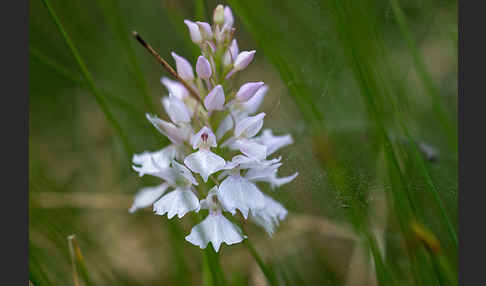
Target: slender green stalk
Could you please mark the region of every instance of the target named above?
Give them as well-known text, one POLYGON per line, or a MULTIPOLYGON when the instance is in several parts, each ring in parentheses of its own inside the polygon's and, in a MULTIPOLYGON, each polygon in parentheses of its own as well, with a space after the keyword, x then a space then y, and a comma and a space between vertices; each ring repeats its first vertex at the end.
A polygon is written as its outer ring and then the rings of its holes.
POLYGON ((271 285, 278 285, 277 280, 275 274, 272 269, 267 266, 256 250, 252 244, 249 240, 250 239, 244 239, 244 244, 248 249, 251 254, 257 263, 259 267, 265 276, 270 286, 271 285))
POLYGON ((420 54, 417 44, 410 31, 404 14, 398 1, 396 0, 390 0, 393 12, 396 20, 402 33, 406 40, 409 49, 412 55, 415 67, 418 74, 423 83, 425 88, 433 103, 434 109, 439 120, 448 135, 449 143, 454 152, 457 152, 457 132, 446 113, 442 100, 439 96, 437 88, 431 77, 423 60, 420 54))
POLYGON ((65 31, 60 21, 56 15, 54 11, 50 5, 49 0, 41 0, 44 5, 47 9, 49 14, 59 31, 81 71, 81 72, 87 83, 89 88, 94 96, 96 101, 105 115, 108 121, 111 125, 120 138, 123 145, 129 156, 135 152, 132 145, 113 114, 109 108, 107 104, 106 99, 96 86, 93 79, 79 53, 68 35, 65 31))

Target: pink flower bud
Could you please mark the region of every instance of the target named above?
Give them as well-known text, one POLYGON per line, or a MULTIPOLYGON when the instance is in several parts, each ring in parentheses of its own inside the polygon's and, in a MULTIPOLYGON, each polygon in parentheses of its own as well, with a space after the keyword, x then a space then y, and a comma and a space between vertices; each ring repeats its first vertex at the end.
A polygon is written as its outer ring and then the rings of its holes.
POLYGON ((256 115, 244 118, 239 122, 236 125, 234 132, 235 137, 250 138, 254 136, 259 132, 263 125, 263 118, 265 117, 265 113, 260 113, 256 115))
POLYGON ((196 72, 199 77, 203 79, 208 79, 211 77, 212 73, 211 66, 208 60, 203 56, 199 56, 196 65, 196 72))
POLYGON ((225 101, 225 97, 223 89, 221 85, 216 85, 218 86, 214 87, 212 91, 205 97, 204 101, 204 105, 208 111, 217 110, 222 110, 225 101))
POLYGON ((230 27, 232 27, 234 22, 234 18, 231 9, 227 5, 224 9, 224 23, 230 27))
POLYGON ((189 30, 191 39, 195 44, 199 44, 202 43, 203 39, 203 37, 200 31, 199 26, 195 23, 189 20, 184 20, 184 22, 187 26, 189 30))
POLYGON ((257 92, 254 95, 254 96, 247 101, 242 103, 243 107, 243 108, 248 114, 252 114, 256 113, 262 102, 265 95, 268 90, 268 86, 264 85, 263 87, 259 88, 257 92))
POLYGON ((231 65, 234 61, 238 55, 239 51, 238 45, 236 39, 233 39, 229 47, 226 51, 224 55, 223 62, 223 64, 225 67, 231 65))
POLYGON ((234 70, 239 71, 245 69, 253 59, 254 55, 256 51, 254 50, 250 51, 244 51, 238 54, 238 55, 235 60, 233 65, 234 70))
POLYGON ((212 29, 209 23, 197 21, 196 23, 199 27, 199 30, 201 34, 204 39, 210 39, 214 36, 213 35, 212 29))
POLYGON ((176 67, 178 75, 184 80, 190 81, 194 80, 194 75, 193 70, 191 65, 185 58, 181 57, 174 52, 170 53, 176 62, 176 67))
POLYGON ((264 85, 264 83, 262 82, 250 82, 241 86, 236 95, 236 97, 238 100, 243 102, 248 100, 254 96, 258 89, 264 85))

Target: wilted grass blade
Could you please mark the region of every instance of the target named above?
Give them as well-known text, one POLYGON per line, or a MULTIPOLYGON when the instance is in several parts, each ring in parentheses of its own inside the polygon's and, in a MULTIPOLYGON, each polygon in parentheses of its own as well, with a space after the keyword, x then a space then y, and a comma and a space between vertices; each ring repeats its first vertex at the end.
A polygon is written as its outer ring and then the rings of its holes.
POLYGON ((83 256, 75 235, 71 235, 66 239, 68 239, 69 249, 71 259, 72 267, 73 282, 75 286, 80 286, 79 279, 79 272, 83 280, 87 286, 93 285, 89 276, 85 263, 83 256))

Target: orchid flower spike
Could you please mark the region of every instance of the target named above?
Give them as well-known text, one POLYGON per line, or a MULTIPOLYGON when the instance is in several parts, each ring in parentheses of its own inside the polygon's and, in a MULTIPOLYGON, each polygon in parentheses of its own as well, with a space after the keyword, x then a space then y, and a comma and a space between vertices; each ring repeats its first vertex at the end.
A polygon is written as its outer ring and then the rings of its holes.
POLYGON ((148 121, 171 142, 168 146, 161 146, 156 150, 133 154, 132 169, 140 176, 150 175, 160 180, 156 185, 142 188, 137 192, 129 209, 130 213, 151 206, 156 215, 165 216, 169 219, 176 217, 180 219, 190 212, 198 212, 202 209, 207 216, 192 228, 184 240, 203 249, 210 244, 218 252, 223 244, 230 245, 242 242, 247 237, 238 226, 238 220, 248 220, 261 227, 271 236, 275 234, 280 223, 288 216, 288 212, 283 205, 260 189, 263 184, 268 184, 272 190, 294 181, 299 173, 278 177, 279 169, 283 164, 282 156, 274 156, 280 149, 292 144, 294 140, 290 134, 275 135, 270 128, 262 130, 266 113, 258 111, 269 89, 262 81, 248 82, 235 89, 232 76, 238 72, 244 71, 254 59, 255 50, 240 51, 235 36, 235 20, 231 7, 219 5, 214 9, 212 23, 184 20, 191 40, 201 49, 195 65, 176 53, 171 54, 175 62, 175 72, 170 71, 176 80, 162 77, 161 82, 165 87, 161 103, 166 115, 145 114, 148 121), (229 216, 235 216, 230 222, 229 216))

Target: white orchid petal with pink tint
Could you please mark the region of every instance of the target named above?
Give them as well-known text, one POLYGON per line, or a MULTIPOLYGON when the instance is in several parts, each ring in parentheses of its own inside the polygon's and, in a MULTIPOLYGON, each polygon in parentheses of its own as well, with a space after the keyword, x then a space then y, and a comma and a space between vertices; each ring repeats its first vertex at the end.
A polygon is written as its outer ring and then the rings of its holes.
POLYGON ((282 164, 283 163, 276 163, 278 164, 273 164, 271 165, 258 167, 254 168, 250 168, 245 175, 245 178, 252 180, 265 179, 263 178, 271 177, 278 169, 282 164))
POLYGON ((275 170, 271 175, 263 177, 256 177, 252 179, 250 179, 254 182, 265 182, 269 183, 272 189, 274 189, 283 185, 289 183, 295 179, 298 175, 298 171, 292 175, 284 177, 277 177, 277 170, 275 170))
POLYGON ((254 96, 255 94, 264 84, 263 82, 250 82, 242 85, 236 94, 236 97, 239 101, 244 102, 248 100, 254 96))
POLYGON ((228 170, 233 169, 242 165, 243 164, 247 164, 253 162, 255 160, 244 155, 239 154, 239 155, 234 156, 231 161, 226 162, 224 169, 228 170))
POLYGON ((206 126, 202 128, 195 134, 191 137, 191 144, 194 150, 202 147, 204 148, 217 147, 217 143, 216 138, 214 134, 211 129, 206 126))
POLYGON ((265 195, 265 207, 261 209, 251 213, 250 218, 253 222, 265 229, 267 233, 271 236, 273 235, 280 221, 284 220, 288 213, 288 211, 279 203, 269 196, 265 195))
POLYGON ((263 125, 263 118, 265 117, 265 113, 260 113, 256 115, 244 118, 239 122, 237 122, 234 133, 236 137, 251 138, 257 134, 259 132, 263 125))
POLYGON ((192 171, 196 173, 200 174, 204 182, 207 182, 210 175, 222 169, 225 165, 225 160, 221 157, 206 149, 201 148, 200 150, 187 156, 184 161, 184 164, 192 171))
POLYGON ((210 24, 206 23, 207 22, 196 21, 196 23, 199 27, 199 29, 203 38, 206 39, 212 39, 213 35, 212 29, 210 24))
POLYGON ((193 227, 190 234, 184 238, 185 240, 203 249, 205 249, 210 242, 217 253, 219 251, 220 247, 223 242, 230 245, 242 242, 246 237, 242 232, 240 228, 228 220, 220 213, 213 213, 215 214, 210 214, 200 223, 193 227))
POLYGON ((161 83, 166 87, 169 93, 173 95, 182 100, 189 96, 189 92, 188 91, 184 86, 184 85, 177 81, 172 80, 166 77, 162 77, 161 79, 161 83))
POLYGON ((171 161, 177 157, 179 152, 175 145, 170 145, 160 150, 155 152, 150 152, 146 151, 140 154, 134 154, 132 160, 133 165, 133 169, 139 173, 139 176, 142 176, 146 174, 152 174, 158 172, 162 168, 169 168, 171 161), (155 160, 156 164, 153 163, 155 160))
POLYGON ((203 79, 209 79, 211 76, 212 75, 212 71, 211 66, 208 60, 203 56, 199 56, 196 65, 196 72, 198 76, 199 77, 203 79))
POLYGON ((234 146, 238 149, 245 155, 251 158, 257 159, 258 160, 262 160, 266 158, 267 156, 267 148, 266 146, 255 141, 243 138, 244 139, 239 139, 234 142, 234 146))
POLYGON ((162 97, 162 103, 166 112, 169 116, 172 122, 176 124, 189 123, 191 119, 191 113, 183 101, 175 96, 171 95, 168 97, 162 97))
POLYGON ((156 129, 164 135, 173 143, 177 145, 182 144, 185 139, 186 136, 186 132, 180 128, 179 128, 172 123, 159 119, 156 115, 146 114, 147 119, 149 120, 156 129))
POLYGON ((189 184, 198 185, 198 183, 196 179, 194 177, 189 169, 183 165, 175 161, 173 161, 172 164, 173 169, 176 170, 181 177, 187 180, 188 181, 184 184, 187 186, 191 185, 189 184))
POLYGON ((167 213, 167 217, 170 219, 176 215, 181 218, 187 213, 191 211, 196 211, 197 213, 200 209, 199 201, 197 197, 191 190, 187 189, 183 189, 177 188, 164 196, 154 203, 153 207, 153 211, 158 215, 162 216, 167 213))
POLYGON ((224 105, 225 99, 225 97, 223 89, 221 85, 216 85, 211 91, 205 98, 204 101, 204 105, 208 111, 217 110, 222 110, 224 105))
POLYGON ((268 87, 267 85, 263 85, 262 87, 258 89, 254 95, 248 100, 242 103, 241 103, 243 111, 248 115, 251 115, 257 112, 262 103, 267 91, 268 91, 268 87))
POLYGON ((265 129, 260 136, 253 138, 255 140, 260 143, 265 145, 267 148, 268 156, 272 154, 278 150, 279 149, 288 145, 293 144, 293 140, 291 136, 292 135, 286 134, 287 135, 277 136, 273 135, 273 132, 269 129, 265 129))
POLYGON ((178 55, 174 52, 170 53, 174 59, 176 63, 176 67, 178 75, 184 80, 188 81, 192 81, 194 80, 194 76, 193 69, 190 63, 184 58, 178 55))
POLYGON ((203 38, 198 25, 195 23, 189 20, 184 20, 184 22, 187 26, 188 27, 191 39, 195 44, 199 44, 202 43, 203 39, 203 38))
POLYGON ((226 51, 223 57, 223 64, 225 67, 231 65, 235 60, 239 53, 239 49, 238 46, 236 39, 233 39, 230 45, 226 51))
POLYGON ((238 209, 241 212, 245 219, 247 219, 250 210, 255 211, 264 207, 264 200, 263 193, 257 188, 255 184, 244 178, 238 175, 230 175, 219 185, 219 196, 222 206, 228 211, 234 215, 238 209))
POLYGON ((240 71, 246 68, 251 62, 256 52, 257 51, 253 50, 251 51, 244 51, 238 54, 233 64, 233 69, 236 71, 240 71))
POLYGON ((164 183, 154 187, 147 187, 143 188, 135 195, 133 204, 132 205, 129 210, 130 213, 132 213, 139 209, 147 207, 151 205, 159 198, 163 195, 169 186, 167 183, 164 183))

